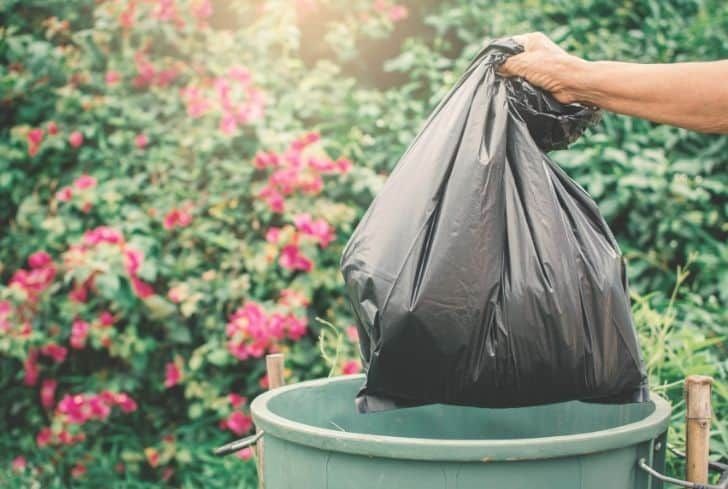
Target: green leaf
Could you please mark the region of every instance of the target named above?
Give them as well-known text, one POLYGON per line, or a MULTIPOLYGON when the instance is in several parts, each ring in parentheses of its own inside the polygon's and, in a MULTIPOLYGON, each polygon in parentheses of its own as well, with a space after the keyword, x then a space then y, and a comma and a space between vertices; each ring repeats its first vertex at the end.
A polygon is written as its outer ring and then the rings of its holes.
POLYGON ((232 358, 229 352, 222 348, 217 348, 210 351, 207 355, 207 360, 214 365, 219 366, 224 366, 230 364, 232 358))
POLYGON ((176 311, 176 307, 172 304, 161 297, 157 295, 153 295, 143 300, 144 304, 146 305, 151 317, 154 319, 162 319, 168 317, 176 311))

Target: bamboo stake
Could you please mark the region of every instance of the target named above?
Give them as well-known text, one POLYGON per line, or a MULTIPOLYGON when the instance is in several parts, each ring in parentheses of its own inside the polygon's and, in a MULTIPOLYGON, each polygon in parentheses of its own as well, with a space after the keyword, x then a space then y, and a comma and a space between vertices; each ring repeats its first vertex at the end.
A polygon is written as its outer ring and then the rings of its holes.
MULTIPOLYGON (((270 354, 266 356, 266 367, 268 383, 268 389, 271 390, 280 387, 284 385, 284 356, 281 352, 274 354, 270 354)), ((255 450, 257 455, 258 464, 257 464, 259 484, 260 489, 265 489, 264 472, 264 441, 262 437, 258 442, 255 450)), ((259 431, 258 427, 255 431, 259 431)))
POLYGON ((687 409, 686 420, 686 479, 691 482, 707 484, 708 480, 708 473, 711 413, 711 386, 713 381, 711 377, 694 375, 687 377, 685 384, 685 397, 687 409))
POLYGON ((284 354, 280 353, 273 354, 266 355, 266 365, 268 378, 269 390, 275 389, 284 385, 284 354))

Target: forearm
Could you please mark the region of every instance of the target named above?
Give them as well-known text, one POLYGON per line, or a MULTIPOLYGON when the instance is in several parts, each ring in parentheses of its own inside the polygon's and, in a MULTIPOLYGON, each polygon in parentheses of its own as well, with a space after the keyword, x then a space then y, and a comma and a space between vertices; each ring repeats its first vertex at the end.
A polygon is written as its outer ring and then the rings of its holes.
POLYGON ((595 105, 606 110, 703 132, 718 133, 728 133, 728 61, 667 64, 640 64, 616 62, 588 62, 572 58, 569 69, 563 70, 560 75, 564 88, 574 100, 595 105))

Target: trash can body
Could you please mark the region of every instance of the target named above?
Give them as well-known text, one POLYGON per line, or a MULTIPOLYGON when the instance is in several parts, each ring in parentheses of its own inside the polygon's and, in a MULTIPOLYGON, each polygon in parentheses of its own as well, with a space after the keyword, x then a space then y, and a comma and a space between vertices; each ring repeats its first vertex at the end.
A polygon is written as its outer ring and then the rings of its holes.
POLYGON ((256 398, 251 407, 256 425, 265 432, 265 489, 482 489, 497 488, 520 489, 663 489, 658 481, 650 479, 636 464, 642 457, 657 470, 664 471, 665 439, 670 412, 668 403, 655 395, 650 403, 611 405, 571 402, 514 409, 488 409, 446 405, 432 405, 368 414, 357 413, 353 400, 362 381, 362 376, 349 376, 300 383, 272 391, 256 398))

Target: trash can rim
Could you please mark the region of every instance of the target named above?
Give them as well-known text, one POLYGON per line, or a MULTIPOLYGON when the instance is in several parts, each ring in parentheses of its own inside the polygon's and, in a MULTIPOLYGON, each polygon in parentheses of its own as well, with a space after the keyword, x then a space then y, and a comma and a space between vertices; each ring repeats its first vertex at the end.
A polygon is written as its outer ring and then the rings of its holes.
POLYGON ((651 394, 654 410, 643 419, 613 428, 583 433, 533 438, 509 439, 487 439, 483 440, 419 438, 377 435, 355 432, 347 432, 310 425, 282 417, 269 409, 269 401, 292 390, 320 387, 337 382, 351 382, 363 380, 363 375, 354 376, 350 375, 301 382, 269 391, 255 398, 250 407, 256 426, 265 432, 264 438, 273 437, 323 450, 375 457, 416 460, 445 461, 478 461, 482 462, 534 460, 588 454, 629 446, 654 439, 664 433, 668 427, 671 407, 668 402, 656 394, 651 394))

